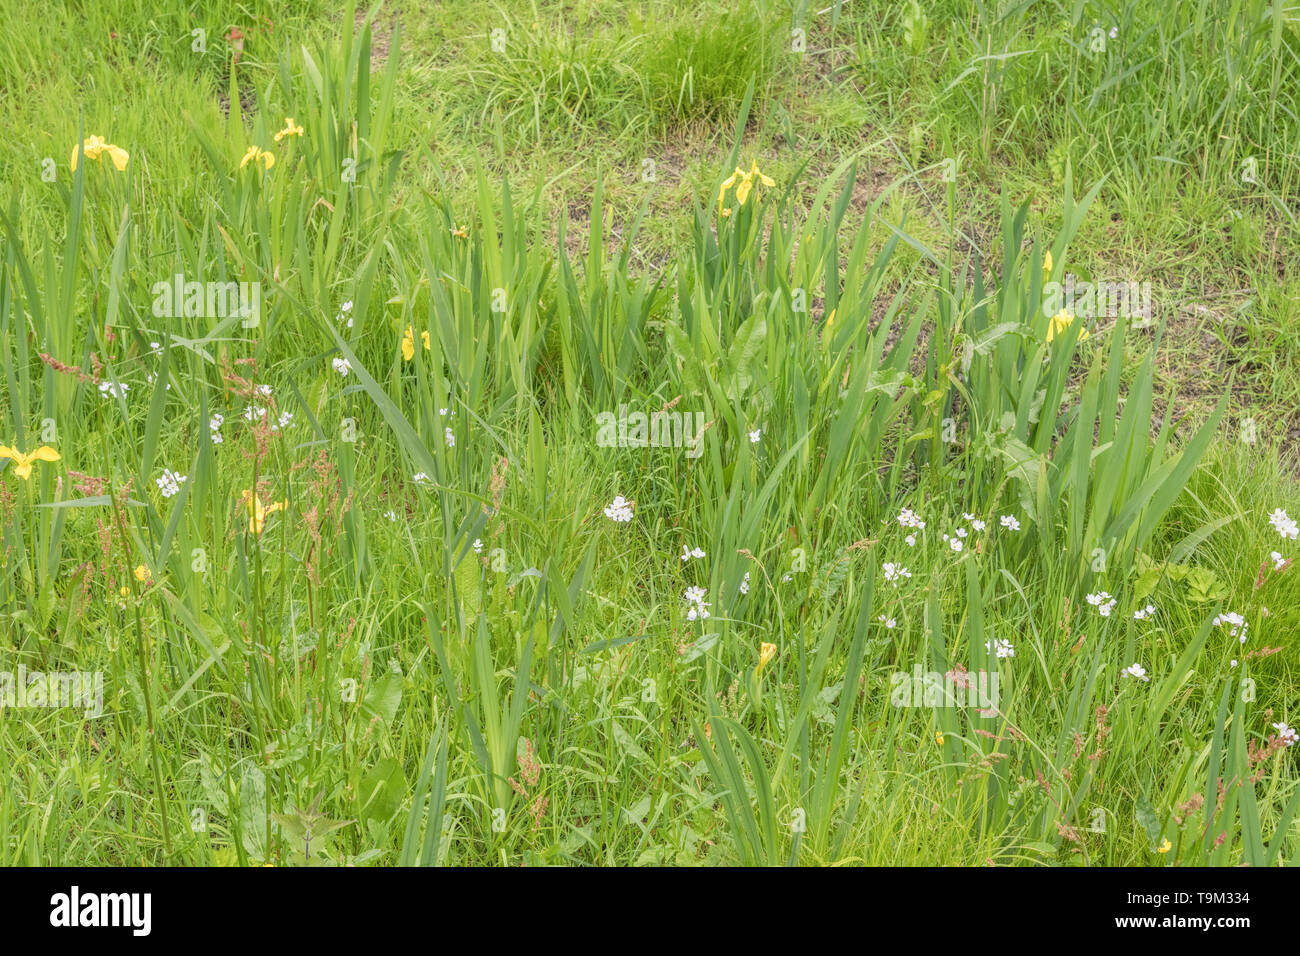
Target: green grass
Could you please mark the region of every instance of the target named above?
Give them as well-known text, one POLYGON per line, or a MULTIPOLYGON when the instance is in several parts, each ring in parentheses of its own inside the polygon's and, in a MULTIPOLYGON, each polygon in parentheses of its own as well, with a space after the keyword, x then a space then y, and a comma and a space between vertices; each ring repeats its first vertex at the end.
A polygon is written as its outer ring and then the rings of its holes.
POLYGON ((11 782, 0 794, 0 864, 746 864, 1276 865, 1300 859, 1296 758, 1274 725, 1296 723, 1300 576, 1269 557, 1299 553, 1268 521, 1277 508, 1299 517, 1300 350, 1295 331, 1297 28, 1262 4, 994 5, 979 2, 677 5, 397 3, 366 11, 210 3, 166 14, 130 2, 63 14, 0 1, 12 28, 0 45, 3 202, 0 224, 0 443, 60 459, 0 466, 0 671, 103 673, 103 715, 67 708, 0 706, 0 744, 11 782), (1087 316, 1059 325, 1042 305, 1045 283, 1064 277, 1153 284, 1151 324, 1087 316), (259 283, 257 320, 158 309, 158 283, 259 283), (621 411, 699 415, 699 446, 609 447, 599 423, 621 411), (998 675, 991 707, 901 706, 913 670, 998 675), (68 165, 75 144, 94 134, 130 153, 124 172, 105 155, 68 165), (630 522, 606 516, 618 495, 632 503, 630 522))

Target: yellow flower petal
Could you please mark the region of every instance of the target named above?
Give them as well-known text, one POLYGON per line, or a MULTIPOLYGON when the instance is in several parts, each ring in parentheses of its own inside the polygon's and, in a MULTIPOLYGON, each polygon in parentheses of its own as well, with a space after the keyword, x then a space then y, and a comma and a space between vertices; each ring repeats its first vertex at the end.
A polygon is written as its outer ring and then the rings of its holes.
POLYGON ((739 204, 744 205, 748 198, 753 186, 753 180, 747 175, 736 188, 736 198, 739 204))
POLYGON ((50 462, 55 462, 61 460, 60 454, 55 450, 48 446, 43 446, 34 452, 31 457, 35 460, 50 462))
POLYGON ((114 145, 109 145, 105 147, 111 160, 118 171, 124 171, 129 161, 129 155, 126 151, 119 147, 114 145))

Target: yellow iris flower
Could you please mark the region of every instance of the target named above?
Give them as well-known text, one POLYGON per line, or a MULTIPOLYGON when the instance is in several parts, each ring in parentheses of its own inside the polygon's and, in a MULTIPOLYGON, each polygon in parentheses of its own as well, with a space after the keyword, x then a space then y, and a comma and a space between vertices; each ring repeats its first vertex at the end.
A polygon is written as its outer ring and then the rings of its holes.
POLYGON ((142 582, 146 582, 150 579, 151 575, 149 568, 145 565, 141 564, 134 569, 134 575, 137 581, 142 582))
POLYGON ((246 504, 249 517, 249 532, 260 535, 263 531, 266 519, 269 515, 287 509, 287 500, 264 505, 254 491, 246 490, 241 493, 241 498, 246 504))
MULTIPOLYGON (((415 351, 413 329, 409 325, 405 330, 402 345, 402 353, 405 361, 409 361, 413 359, 415 351)), ((421 333, 422 342, 425 349, 429 351, 431 347, 429 332, 426 330, 421 333)))
POLYGON ((1046 277, 1050 277, 1053 265, 1053 260, 1050 248, 1045 255, 1043 263, 1043 275, 1046 277))
POLYGON ((734 187, 738 204, 744 205, 757 184, 767 188, 775 187, 775 181, 761 172, 755 159, 751 163, 750 171, 746 171, 738 166, 729 178, 723 181, 719 189, 718 200, 720 214, 725 217, 730 214, 730 210, 722 209, 726 193, 734 187))
POLYGON ((119 171, 124 171, 129 161, 129 154, 118 146, 108 143, 101 137, 93 135, 86 138, 81 146, 74 146, 71 158, 71 170, 75 172, 79 160, 79 156, 83 155, 88 159, 100 161, 104 153, 108 154, 115 167, 119 171))
POLYGON ((278 143, 287 136, 301 136, 304 131, 300 125, 296 125, 293 117, 287 117, 285 128, 274 135, 274 140, 278 143))
POLYGON ((101 137, 93 135, 86 138, 81 146, 74 146, 71 158, 71 168, 74 172, 78 166, 79 157, 83 155, 89 159, 100 161, 103 154, 107 153, 118 171, 123 171, 129 160, 129 154, 121 148, 107 142, 101 137))
POLYGON ((20 478, 26 480, 30 478, 34 462, 38 461, 51 462, 59 461, 61 457, 58 452, 48 446, 43 446, 29 454, 25 454, 12 447, 0 446, 0 459, 8 458, 15 462, 14 473, 20 478))
POLYGON ((756 670, 756 675, 761 675, 763 671, 766 667, 777 654, 777 645, 765 642, 760 644, 759 658, 756 670))
MULTIPOLYGON (((1065 309, 1061 309, 1052 319, 1047 330, 1047 342, 1052 342, 1056 335, 1065 333, 1074 321, 1075 317, 1065 309)), ((1085 341, 1089 336, 1087 329, 1080 329, 1078 341, 1085 341)))
POLYGON ((240 166, 241 170, 251 162, 262 162, 267 171, 275 164, 275 156, 271 153, 255 146, 250 146, 241 161, 240 166))

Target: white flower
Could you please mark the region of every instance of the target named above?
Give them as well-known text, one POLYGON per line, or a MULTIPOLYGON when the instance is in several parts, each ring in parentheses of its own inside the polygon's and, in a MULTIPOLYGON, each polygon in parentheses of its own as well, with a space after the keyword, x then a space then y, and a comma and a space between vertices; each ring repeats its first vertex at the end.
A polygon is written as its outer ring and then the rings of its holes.
POLYGON ((1287 747, 1293 746, 1300 738, 1300 734, 1298 734, 1296 729, 1290 727, 1284 722, 1272 723, 1272 727, 1278 731, 1279 738, 1286 742, 1287 747))
POLYGON ((169 469, 164 469, 161 476, 154 480, 164 498, 170 498, 179 492, 181 483, 187 481, 187 476, 181 475, 169 469))
POLYGON ((900 526, 921 529, 925 528, 925 522, 922 520, 910 509, 904 508, 896 518, 900 526))
POLYGON ((683 543, 680 559, 683 563, 689 561, 692 557, 697 558, 702 558, 706 557, 706 552, 697 547, 693 549, 689 548, 683 543))
POLYGON ((1155 608, 1151 604, 1147 604, 1145 607, 1134 612, 1133 616, 1135 620, 1144 620, 1153 616, 1155 612, 1155 608))
POLYGON ((1270 552, 1270 557, 1274 564, 1274 570, 1280 572, 1287 563, 1287 559, 1283 557, 1281 553, 1276 551, 1270 552))
POLYGON ((1230 661, 1230 668, 1235 668, 1238 666, 1238 662, 1235 658, 1230 661))
POLYGON ((448 408, 443 407, 439 409, 439 415, 445 417, 448 413, 448 408))
POLYGON ((877 617, 883 624, 886 629, 895 629, 897 625, 896 619, 886 616, 882 614, 877 617))
POLYGON ((109 398, 124 398, 125 394, 129 389, 128 385, 124 383, 115 383, 106 381, 100 383, 98 387, 101 394, 109 398))
MULTIPOLYGON (((983 531, 986 527, 986 523, 978 518, 973 514, 967 513, 963 513, 963 519, 971 523, 974 531, 983 531)), ((960 531, 957 533, 965 537, 964 532, 960 531)))
POLYGON ((1097 608, 1101 617, 1109 617, 1111 613, 1117 604, 1117 600, 1112 597, 1105 591, 1095 593, 1091 593, 1086 596, 1087 602, 1097 608))
POLYGON ((745 572, 745 573, 738 587, 739 593, 746 596, 749 592, 750 586, 750 572, 745 572))
POLYGON ((890 562, 885 562, 882 566, 885 581, 892 584, 897 588, 898 581, 904 578, 912 578, 912 573, 906 567, 890 562))
POLYGON ((483 546, 481 540, 481 539, 476 538, 473 543, 473 548, 476 554, 481 554, 483 546))
POLYGON ((352 303, 349 299, 340 305, 340 314, 336 317, 336 321, 342 321, 347 329, 353 328, 353 319, 350 313, 352 309, 352 303))
POLYGON ((619 494, 604 510, 604 514, 610 519, 618 523, 631 522, 633 515, 633 505, 619 494))
POLYGON ((1240 613, 1233 612, 1217 615, 1212 622, 1214 626, 1229 625, 1231 636, 1239 636, 1240 642, 1244 644, 1247 638, 1248 624, 1240 613))
POLYGON ((343 357, 335 357, 332 361, 332 367, 340 376, 345 376, 350 372, 351 368, 350 361, 343 357))
POLYGON ((417 484, 427 486, 433 484, 432 479, 425 472, 418 472, 414 474, 413 479, 417 484))
POLYGON ((224 416, 218 413, 214 413, 210 418, 209 422, 210 434, 210 438, 213 444, 219 444, 223 442, 223 437, 220 432, 220 428, 224 422, 224 416))
POLYGON ((1004 515, 1000 517, 1000 524, 1002 527, 1012 531, 1017 531, 1021 530, 1021 526, 1017 518, 1011 515, 1004 515))
POLYGON ((985 646, 987 651, 993 652, 998 659, 1011 658, 1015 656, 1014 648, 1008 639, 995 639, 991 642, 986 642, 985 646))
POLYGON ((748 433, 749 439, 751 443, 757 443, 761 437, 761 428, 752 430, 748 433))
POLYGON ((1109 32, 1109 37, 1112 39, 1116 39, 1119 31, 1117 27, 1112 27, 1109 32))
POLYGON ((684 599, 687 603, 687 619, 691 621, 708 619, 711 615, 708 610, 709 604, 703 601, 708 589, 696 586, 686 588, 684 599))
POLYGON ((455 446, 455 437, 451 427, 445 427, 444 432, 445 443, 449 448, 455 446))
POLYGON ((906 544, 910 547, 914 547, 916 543, 916 537, 914 533, 906 536, 904 540, 906 544))
POLYGON ((256 391, 266 397, 270 397, 272 394, 272 386, 264 384, 256 386, 256 391))
POLYGON ((280 414, 278 421, 278 428, 286 428, 292 423, 293 414, 287 411, 280 414))
POLYGON ((397 516, 394 510, 389 510, 384 513, 384 517, 393 522, 397 521, 397 516))
POLYGON ((963 548, 963 543, 959 538, 950 538, 948 542, 951 549, 955 552, 960 552, 963 548))
POLYGON ((1145 668, 1138 663, 1134 663, 1122 671, 1123 674, 1136 678, 1143 681, 1150 681, 1145 668))
POLYGON ((788 574, 783 574, 780 580, 783 584, 792 580, 791 575, 787 573, 788 574))
POLYGON ((1277 509, 1270 515, 1269 520, 1272 525, 1283 538, 1294 540, 1300 535, 1300 528, 1295 520, 1290 518, 1285 510, 1277 509))
POLYGON ((958 528, 956 531, 956 535, 960 538, 965 538, 969 534, 965 528, 958 528))

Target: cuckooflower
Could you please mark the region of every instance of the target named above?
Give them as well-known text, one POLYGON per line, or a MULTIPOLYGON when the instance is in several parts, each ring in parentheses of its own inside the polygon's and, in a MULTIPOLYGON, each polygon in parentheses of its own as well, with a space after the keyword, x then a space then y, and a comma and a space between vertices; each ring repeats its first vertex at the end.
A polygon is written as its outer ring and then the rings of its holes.
POLYGON ((633 517, 633 504, 619 494, 604 510, 604 514, 611 520, 620 523, 630 522, 633 517))
POLYGON ((25 454, 12 447, 6 446, 0 446, 0 459, 8 458, 15 462, 14 471, 16 476, 25 480, 30 479, 35 461, 54 462, 61 460, 59 453, 49 446, 42 446, 29 454, 25 454))

